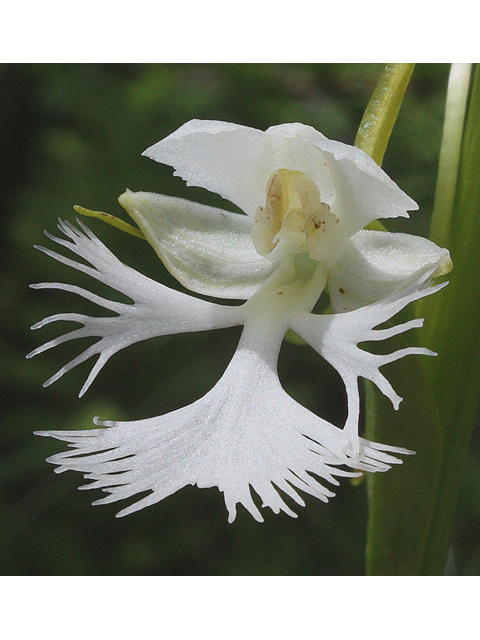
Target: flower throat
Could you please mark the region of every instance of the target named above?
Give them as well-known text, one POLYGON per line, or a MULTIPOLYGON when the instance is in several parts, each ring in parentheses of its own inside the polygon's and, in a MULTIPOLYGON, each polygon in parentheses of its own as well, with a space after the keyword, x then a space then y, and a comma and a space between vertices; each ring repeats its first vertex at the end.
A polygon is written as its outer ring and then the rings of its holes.
POLYGON ((322 201, 318 187, 311 178, 299 171, 280 169, 271 174, 267 187, 266 206, 257 208, 252 229, 252 240, 258 253, 275 261, 289 254, 306 253, 314 260, 321 261, 328 258, 332 237, 332 232, 338 222, 338 218, 332 213, 328 204, 322 201))

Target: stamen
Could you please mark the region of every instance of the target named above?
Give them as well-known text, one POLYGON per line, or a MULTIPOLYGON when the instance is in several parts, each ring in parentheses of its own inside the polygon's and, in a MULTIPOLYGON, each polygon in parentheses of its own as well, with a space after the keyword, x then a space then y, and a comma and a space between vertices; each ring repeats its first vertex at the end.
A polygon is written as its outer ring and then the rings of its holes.
POLYGON ((280 169, 272 173, 267 186, 267 194, 265 206, 257 209, 252 230, 252 240, 259 255, 268 256, 275 260, 282 259, 287 254, 306 253, 319 262, 329 256, 325 248, 325 238, 338 221, 327 203, 322 202, 318 187, 308 176, 299 171, 280 169), (279 244, 284 250, 275 252, 275 257, 270 255, 279 244))

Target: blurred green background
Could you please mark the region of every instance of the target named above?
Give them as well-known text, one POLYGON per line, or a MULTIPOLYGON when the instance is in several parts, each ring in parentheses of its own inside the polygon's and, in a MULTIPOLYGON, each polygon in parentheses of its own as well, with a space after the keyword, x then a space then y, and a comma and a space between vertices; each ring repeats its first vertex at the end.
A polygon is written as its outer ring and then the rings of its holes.
MULTIPOLYGON (((235 524, 228 525, 222 495, 215 489, 186 488, 158 504, 123 519, 114 518, 120 504, 91 508, 91 500, 102 495, 76 491, 83 479, 78 473, 55 475, 44 457, 63 449, 65 444, 31 435, 34 430, 88 428, 94 415, 107 419, 139 419, 167 412, 199 398, 217 382, 235 349, 240 329, 165 337, 136 345, 113 357, 81 401, 76 397, 91 365, 85 363, 45 390, 42 383, 82 349, 72 342, 27 361, 24 355, 63 329, 58 324, 31 333, 29 326, 49 314, 68 310, 98 314, 96 306, 63 292, 29 290, 31 282, 62 281, 77 283, 99 292, 87 278, 33 250, 32 244, 52 245, 43 235, 43 228, 55 233, 57 216, 74 221, 73 204, 106 211, 127 218, 115 199, 126 189, 155 191, 231 208, 221 198, 196 188, 189 188, 167 168, 140 156, 141 152, 191 118, 227 120, 263 129, 278 123, 297 121, 312 125, 329 137, 352 144, 359 122, 383 65, 329 64, 232 64, 152 65, 31 64, 0 66, 0 159, 2 223, 0 287, 2 416, 0 434, 0 567, 3 575, 352 575, 363 574, 366 518, 365 482, 356 487, 345 481, 327 506, 309 497, 297 520, 265 511, 266 523, 258 524, 241 508, 235 524)), ((449 65, 417 65, 385 158, 384 168, 421 206, 411 221, 389 221, 389 229, 426 235, 432 208, 449 65)), ((280 358, 280 376, 288 392, 315 412, 340 425, 346 414, 343 383, 313 350, 285 343, 280 358)), ((480 574, 480 439, 476 429, 455 521, 448 573, 480 574)), ((147 244, 92 220, 86 222, 122 260, 149 276, 181 290, 147 244)))

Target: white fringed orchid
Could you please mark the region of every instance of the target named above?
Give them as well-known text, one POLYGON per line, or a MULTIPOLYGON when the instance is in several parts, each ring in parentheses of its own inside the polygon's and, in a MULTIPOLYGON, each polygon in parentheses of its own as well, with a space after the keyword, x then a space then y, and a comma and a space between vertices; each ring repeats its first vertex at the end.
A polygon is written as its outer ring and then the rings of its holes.
POLYGON ((324 484, 338 485, 337 477, 357 475, 359 471, 387 471, 407 450, 367 441, 358 436, 359 404, 358 377, 369 379, 398 407, 400 400, 379 369, 385 364, 411 354, 435 355, 427 349, 411 347, 383 356, 369 354, 358 343, 384 339, 422 325, 422 319, 377 329, 411 302, 439 290, 444 284, 432 286, 432 279, 451 270, 449 252, 422 238, 401 234, 362 230, 371 220, 408 215, 417 206, 362 150, 328 139, 310 127, 299 124, 276 126, 264 131, 222 122, 191 121, 144 153, 155 160, 172 166, 187 183, 214 191, 244 210, 242 215, 159 194, 126 192, 119 199, 171 273, 190 291, 218 298, 246 300, 240 307, 215 304, 167 288, 122 264, 85 225, 58 224, 63 237, 46 236, 82 259, 82 263, 43 247, 41 251, 126 295, 133 304, 113 302, 73 285, 49 282, 31 286, 71 291, 117 314, 102 318, 69 313, 50 316, 32 328, 65 319, 83 325, 37 348, 30 357, 73 338, 96 337, 100 339, 45 382, 47 386, 87 358, 99 356, 79 395, 84 393, 111 355, 133 343, 161 335, 245 325, 235 355, 217 385, 204 397, 190 405, 163 416, 131 422, 94 421, 99 428, 83 431, 48 431, 39 433, 70 443, 70 449, 49 458, 59 471, 78 470, 90 482, 85 489, 101 488, 109 495, 95 503, 109 503, 149 491, 148 495, 117 514, 124 515, 155 503, 190 483, 203 487, 217 486, 223 493, 231 522, 239 502, 259 521, 263 519, 250 490, 257 492, 263 506, 295 516, 285 499, 304 505, 299 490, 325 501, 334 494, 324 484), (297 403, 282 388, 277 375, 277 358, 285 334, 291 328, 337 369, 344 381, 348 398, 348 417, 343 428, 332 425, 297 403), (314 315, 312 309, 327 286, 334 314, 314 315))

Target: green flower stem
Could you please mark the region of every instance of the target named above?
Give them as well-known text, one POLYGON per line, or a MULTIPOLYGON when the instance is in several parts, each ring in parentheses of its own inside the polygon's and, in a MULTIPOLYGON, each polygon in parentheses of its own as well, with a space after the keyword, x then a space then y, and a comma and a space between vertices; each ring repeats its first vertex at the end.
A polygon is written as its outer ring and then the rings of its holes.
MULTIPOLYGON (((401 104, 415 65, 403 63, 401 64, 386 64, 367 106, 355 139, 355 145, 367 153, 381 166, 391 133, 395 124, 401 104)), ((378 220, 373 220, 366 228, 370 230, 386 231, 384 225, 378 220)))
MULTIPOLYGON (((373 385, 366 383, 366 435, 368 439, 407 447, 417 452, 415 457, 407 458, 402 466, 393 469, 386 474, 370 474, 367 478, 369 513, 367 528, 366 562, 368 575, 415 575, 420 573, 425 552, 435 500, 435 492, 439 479, 442 445, 441 434, 434 396, 428 385, 419 357, 411 357, 388 365, 388 376, 394 387, 406 399, 397 412, 388 401, 373 385)), ((409 64, 386 65, 365 112, 355 143, 381 164, 413 67, 409 64)), ((399 336, 390 341, 390 352, 408 345, 405 338, 399 336)))
MULTIPOLYGON (((440 213, 434 218, 431 234, 432 238, 445 236, 445 246, 451 251, 454 267, 449 286, 434 296, 430 302, 418 305, 419 311, 428 319, 422 331, 422 343, 440 353, 436 358, 432 358, 426 363, 425 370, 436 399, 443 438, 443 447, 440 477, 422 569, 425 574, 441 574, 447 557, 454 515, 480 393, 480 253, 478 249, 480 241, 480 183, 479 176, 480 156, 480 64, 475 66, 473 82, 461 147, 458 177, 450 215, 440 213)), ((444 170, 456 171, 455 153, 445 153, 450 160, 444 170)), ((446 139, 450 141, 454 134, 447 133, 446 139)))
POLYGON ((381 166, 382 160, 407 87, 415 64, 386 64, 383 72, 368 104, 360 125, 355 141, 355 145, 362 149, 367 153, 381 166))

